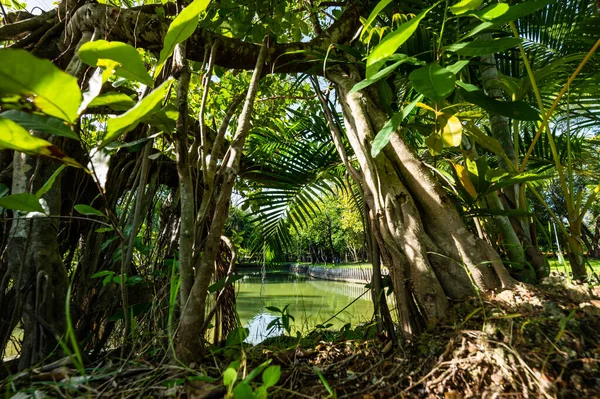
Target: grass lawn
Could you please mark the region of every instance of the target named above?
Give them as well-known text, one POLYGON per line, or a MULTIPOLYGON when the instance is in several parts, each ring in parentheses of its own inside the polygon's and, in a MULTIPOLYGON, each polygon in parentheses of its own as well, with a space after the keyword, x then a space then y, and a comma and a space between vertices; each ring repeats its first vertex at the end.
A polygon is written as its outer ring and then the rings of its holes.
MULTIPOLYGON (((561 264, 557 258, 548 258, 551 267, 551 271, 560 272, 569 275, 571 271, 570 262, 565 258, 565 265, 561 264)), ((600 276, 600 260, 596 259, 588 259, 588 264, 586 268, 589 275, 590 271, 590 266, 596 274, 600 276)))

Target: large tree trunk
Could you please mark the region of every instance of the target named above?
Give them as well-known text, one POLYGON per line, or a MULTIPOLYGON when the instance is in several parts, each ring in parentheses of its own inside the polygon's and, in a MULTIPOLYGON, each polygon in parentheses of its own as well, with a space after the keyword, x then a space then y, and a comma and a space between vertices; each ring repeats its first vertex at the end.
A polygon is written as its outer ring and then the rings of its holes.
POLYGON ((494 250, 486 243, 468 230, 450 201, 427 169, 416 157, 399 136, 395 135, 384 152, 374 159, 371 155, 371 143, 376 133, 383 127, 387 118, 370 90, 366 90, 356 93, 349 93, 351 88, 360 80, 358 74, 349 74, 337 69, 327 75, 336 85, 345 120, 346 133, 364 175, 365 188, 368 192, 368 206, 372 211, 371 226, 378 243, 383 261, 390 270, 398 305, 402 330, 406 334, 411 334, 446 316, 449 308, 448 298, 457 299, 473 294, 475 287, 485 290, 510 285, 512 281, 494 250))
MULTIPOLYGON (((9 277, 16 288, 16 304, 20 310, 22 327, 24 332, 19 368, 24 369, 42 361, 56 349, 58 344, 57 338, 62 336, 66 328, 65 303, 68 282, 67 273, 61 258, 57 239, 58 233, 58 218, 48 218, 43 214, 28 214, 28 217, 20 217, 16 211, 9 235, 7 255, 9 277)), ((13 165, 12 194, 34 192, 45 183, 57 168, 56 162, 33 158, 15 151, 13 165)), ((61 204, 60 178, 43 197, 47 214, 56 216, 60 214, 61 204)))

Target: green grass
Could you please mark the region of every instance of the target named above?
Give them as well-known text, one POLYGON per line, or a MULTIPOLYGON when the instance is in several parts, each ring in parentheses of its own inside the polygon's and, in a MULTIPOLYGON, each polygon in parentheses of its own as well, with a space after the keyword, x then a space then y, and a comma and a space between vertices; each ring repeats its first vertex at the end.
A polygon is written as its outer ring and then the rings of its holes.
MULTIPOLYGON (((557 258, 548 258, 549 263, 552 271, 563 273, 567 274, 567 275, 571 273, 571 269, 569 261, 565 258, 565 265, 561 264, 557 258)), ((588 259, 588 264, 586 268, 589 274, 591 271, 590 266, 596 274, 600 275, 600 260, 596 259, 592 260, 593 259, 588 259)))

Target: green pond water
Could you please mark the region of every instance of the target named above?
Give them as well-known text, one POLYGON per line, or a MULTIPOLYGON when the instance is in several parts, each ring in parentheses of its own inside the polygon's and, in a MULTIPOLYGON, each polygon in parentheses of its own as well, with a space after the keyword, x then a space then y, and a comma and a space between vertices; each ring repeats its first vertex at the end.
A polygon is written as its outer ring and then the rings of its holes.
POLYGON ((282 309, 289 304, 289 312, 295 319, 292 331, 292 336, 298 331, 304 334, 308 333, 318 325, 327 322, 332 324, 331 329, 338 329, 348 323, 354 326, 371 320, 373 309, 370 293, 365 294, 346 309, 329 321, 329 319, 366 291, 363 285, 357 284, 300 277, 289 274, 266 274, 264 279, 258 275, 248 275, 236 283, 237 301, 237 309, 242 325, 249 328, 250 334, 246 342, 256 344, 271 336, 281 335, 281 331, 267 329, 268 324, 277 317, 277 313, 266 309, 267 306, 274 306, 282 309))

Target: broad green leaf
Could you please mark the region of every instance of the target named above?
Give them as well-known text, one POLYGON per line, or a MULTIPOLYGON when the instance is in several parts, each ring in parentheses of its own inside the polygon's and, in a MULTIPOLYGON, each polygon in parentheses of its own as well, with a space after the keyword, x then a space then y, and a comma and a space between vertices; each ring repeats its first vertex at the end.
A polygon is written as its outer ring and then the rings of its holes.
POLYGON ((381 0, 373 9, 363 26, 361 34, 361 39, 377 16, 391 1, 392 0, 381 0))
POLYGON ((40 204, 38 197, 32 194, 28 193, 19 193, 10 195, 0 198, 0 207, 8 209, 21 211, 26 212, 35 212, 46 213, 40 204))
POLYGON ((450 7, 450 11, 456 15, 460 15, 465 13, 469 11, 475 10, 479 7, 480 7, 483 2, 483 0, 464 0, 460 1, 456 4, 450 7))
POLYGON ((371 85, 379 80, 384 78, 391 74, 396 68, 402 64, 407 62, 416 65, 422 65, 423 62, 415 58, 406 56, 405 54, 397 54, 402 57, 400 60, 389 66, 381 70, 374 75, 370 78, 362 81, 358 83, 351 89, 350 94, 358 91, 362 89, 371 85))
POLYGON ((56 117, 74 124, 78 116, 77 112, 82 96, 76 78, 60 70, 48 60, 38 58, 23 50, 11 49, 0 49, 0 98, 4 96, 17 95, 28 98, 35 109, 48 115, 56 117))
POLYGON ((89 216, 95 216, 106 217, 106 215, 97 209, 94 208, 88 205, 83 204, 79 204, 74 206, 74 209, 78 212, 84 215, 89 216))
POLYGON ((455 74, 436 63, 434 63, 413 71, 409 76, 415 90, 436 102, 442 102, 447 96, 451 94, 454 89, 455 81, 456 81, 455 74))
MULTIPOLYGON (((208 289, 209 293, 213 293, 217 292, 221 290, 225 287, 225 283, 227 278, 227 276, 226 276, 209 286, 208 289)), ((229 281, 227 283, 230 285, 243 278, 245 277, 242 275, 234 275, 236 276, 231 276, 229 277, 229 281)))
POLYGON ((435 156, 440 155, 443 149, 443 141, 439 133, 434 132, 428 137, 425 140, 426 145, 427 145, 431 155, 435 156))
POLYGON ((514 185, 533 181, 544 180, 548 179, 552 177, 551 175, 542 175, 534 173, 524 173, 508 178, 503 179, 492 184, 488 188, 487 192, 492 192, 501 188, 514 185))
POLYGON ((233 389, 233 398, 236 399, 255 399, 252 388, 251 388, 247 383, 243 382, 239 384, 233 389))
POLYGON ((376 46, 368 57, 366 64, 367 68, 366 75, 368 79, 373 77, 377 73, 383 62, 390 56, 405 42, 409 39, 416 30, 420 22, 430 10, 432 10, 437 4, 423 11, 409 21, 403 24, 396 30, 385 36, 381 42, 376 46))
POLYGON ((515 5, 510 6, 508 10, 496 18, 492 20, 496 26, 521 18, 539 10, 544 7, 550 4, 559 1, 557 0, 528 0, 515 5))
POLYGON ((503 52, 516 46, 520 43, 520 39, 516 38, 498 38, 500 39, 484 40, 479 39, 466 43, 462 43, 450 45, 444 48, 446 51, 455 52, 460 55, 465 56, 481 56, 503 52))
POLYGON ((65 167, 67 166, 65 165, 61 165, 50 177, 46 182, 35 194, 36 198, 40 198, 50 190, 54 184, 57 178, 65 167))
POLYGON ((489 97, 481 90, 466 90, 461 88, 460 93, 465 100, 480 107, 489 112, 505 116, 512 119, 528 121, 536 121, 540 119, 540 113, 528 104, 521 101, 499 101, 489 97))
POLYGON ((262 378, 263 384, 268 388, 273 386, 277 384, 280 378, 281 374, 281 367, 277 365, 275 366, 271 366, 266 369, 263 373, 262 378))
POLYGON ((249 334, 249 330, 248 328, 240 327, 235 327, 228 335, 226 341, 226 346, 235 346, 239 345, 247 338, 249 334))
POLYGON ((72 139, 79 140, 79 138, 64 122, 64 121, 50 116, 33 114, 28 113, 17 110, 9 110, 0 114, 0 116, 12 120, 28 130, 38 130, 58 136, 67 137, 72 139))
POLYGON ((401 112, 395 113, 392 117, 377 134, 373 142, 371 149, 371 156, 376 157, 380 152, 389 142, 392 133, 396 131, 404 119, 410 114, 417 104, 424 97, 420 95, 412 102, 404 107, 401 112))
POLYGON ((139 53, 133 46, 117 41, 110 42, 105 40, 96 40, 98 41, 89 42, 82 45, 79 51, 79 56, 82 61, 91 66, 108 67, 114 67, 114 65, 108 65, 104 60, 110 60, 119 64, 115 69, 115 74, 126 79, 140 82, 152 87, 154 85, 154 81, 148 73, 139 53))
POLYGON ((237 372, 238 371, 233 368, 228 368, 224 371, 223 376, 223 384, 228 387, 230 387, 234 384, 237 379, 237 372))
POLYGON ((170 25, 165 37, 164 42, 154 74, 155 79, 159 75, 166 61, 173 53, 176 45, 188 39, 193 33, 197 27, 200 13, 204 11, 211 0, 195 0, 185 7, 173 21, 170 25))
POLYGON ((446 66, 445 68, 451 72, 455 74, 456 74, 462 70, 470 61, 471 60, 460 60, 455 63, 451 65, 446 66))
POLYGON ((159 110, 148 115, 141 120, 141 121, 159 129, 164 132, 171 132, 175 130, 175 126, 178 115, 177 109, 172 103, 168 103, 167 105, 159 110))
POLYGON ((438 117, 440 123, 442 140, 445 147, 455 147, 460 145, 462 140, 462 125, 460 120, 456 116, 452 115, 443 114, 438 117))
POLYGON ((100 149, 117 138, 121 134, 129 131, 135 128, 140 123, 141 119, 156 110, 160 103, 164 99, 173 80, 174 79, 168 79, 140 101, 133 108, 121 115, 113 118, 108 119, 107 126, 107 132, 100 145, 100 149))
POLYGON ((9 189, 6 185, 0 183, 0 197, 3 197, 8 194, 10 190, 9 189))
POLYGON ((505 3, 497 3, 499 4, 494 4, 482 10, 475 12, 471 14, 480 18, 485 21, 489 21, 499 17, 505 13, 509 10, 509 5, 505 3))
POLYGON ((70 166, 81 167, 75 160, 66 156, 60 149, 49 142, 43 139, 33 136, 26 130, 22 126, 11 120, 6 118, 0 117, 0 149, 11 149, 31 155, 40 155, 56 159, 70 166))
POLYGON ((125 94, 117 92, 108 92, 99 95, 95 98, 89 103, 88 107, 100 107, 107 106, 114 110, 120 111, 124 111, 129 109, 133 107, 136 103, 134 100, 125 94))

